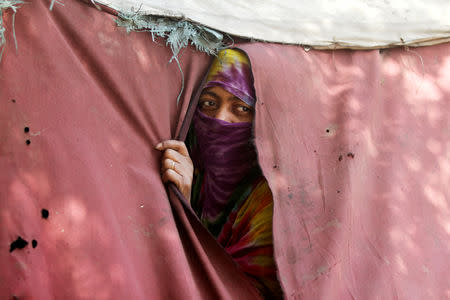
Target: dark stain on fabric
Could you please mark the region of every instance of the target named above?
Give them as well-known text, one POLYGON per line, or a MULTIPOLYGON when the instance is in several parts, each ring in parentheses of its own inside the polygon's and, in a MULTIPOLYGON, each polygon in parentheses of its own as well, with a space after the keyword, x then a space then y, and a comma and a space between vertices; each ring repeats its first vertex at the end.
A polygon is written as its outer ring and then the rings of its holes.
POLYGON ((161 217, 158 222, 158 227, 161 227, 168 223, 170 221, 169 217, 165 216, 163 217, 161 217))
POLYGON ((289 193, 288 196, 289 199, 292 199, 293 198, 293 194, 291 193, 289 193))
POLYGON ((26 141, 26 145, 30 145, 31 143, 31 142, 28 138, 26 141))
POLYGON ((30 130, 29 127, 25 127, 24 130, 25 133, 29 133, 30 130))
POLYGON ((348 157, 353 159, 355 155, 353 154, 355 153, 350 152, 347 154, 347 158, 348 157))
POLYGON ((326 131, 328 134, 330 131, 330 129, 327 128, 326 131))
POLYGON ((49 211, 46 209, 42 209, 41 211, 41 215, 43 219, 47 219, 49 216, 49 211))
POLYGON ((14 99, 11 100, 12 103, 16 103, 16 100, 14 99))
POLYGON ((36 248, 38 244, 39 243, 35 240, 32 240, 32 248, 36 248))
POLYGON ((341 154, 338 158, 338 161, 342 161, 343 157, 341 154))
POLYGON ((337 193, 340 193, 340 190, 337 190, 337 193))
POLYGON ((296 263, 297 261, 297 257, 295 248, 291 246, 289 246, 286 253, 286 257, 288 264, 290 264, 291 265, 296 263))
POLYGON ((21 249, 25 248, 28 244, 28 242, 20 237, 19 235, 18 237, 15 241, 10 244, 10 248, 9 252, 11 253, 12 252, 16 249, 21 249))
POLYGON ((276 165, 273 165, 273 168, 276 169, 278 168, 278 165, 274 164, 276 165))
POLYGON ((10 298, 13 300, 20 300, 20 298, 14 295, 10 298))

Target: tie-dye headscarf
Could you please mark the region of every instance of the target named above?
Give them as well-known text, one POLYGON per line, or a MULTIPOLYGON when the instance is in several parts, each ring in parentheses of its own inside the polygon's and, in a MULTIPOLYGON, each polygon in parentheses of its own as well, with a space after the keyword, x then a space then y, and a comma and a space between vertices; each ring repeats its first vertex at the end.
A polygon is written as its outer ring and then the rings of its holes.
POLYGON ((205 88, 217 86, 220 86, 240 99, 249 105, 254 107, 256 99, 253 84, 253 80, 251 68, 249 60, 245 53, 236 49, 227 49, 219 52, 217 56, 214 60, 207 76, 205 88))

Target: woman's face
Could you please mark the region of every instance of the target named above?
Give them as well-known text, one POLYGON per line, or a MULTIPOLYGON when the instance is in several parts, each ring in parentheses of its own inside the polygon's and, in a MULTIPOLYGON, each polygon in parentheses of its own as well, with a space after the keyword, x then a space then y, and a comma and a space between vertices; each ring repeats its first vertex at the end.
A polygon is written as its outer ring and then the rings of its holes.
POLYGON ((254 117, 254 109, 231 93, 219 86, 211 87, 203 90, 199 100, 199 108, 201 112, 210 117, 232 123, 245 122, 252 122, 254 117))

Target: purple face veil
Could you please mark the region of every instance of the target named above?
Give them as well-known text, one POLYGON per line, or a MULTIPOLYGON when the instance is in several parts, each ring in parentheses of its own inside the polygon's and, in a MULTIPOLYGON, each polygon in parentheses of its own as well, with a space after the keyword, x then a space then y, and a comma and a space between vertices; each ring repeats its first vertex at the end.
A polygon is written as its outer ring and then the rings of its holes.
MULTIPOLYGON (((230 204, 232 194, 236 188, 245 178, 251 169, 257 165, 257 156, 255 148, 252 142, 252 123, 248 122, 236 123, 231 123, 207 116, 197 109, 193 119, 193 127, 196 138, 196 145, 193 150, 192 157, 194 164, 203 174, 203 178, 200 189, 198 202, 201 207, 201 219, 213 223, 221 214, 224 208, 230 204)), ((256 99, 253 84, 253 80, 249 60, 244 52, 234 49, 227 49, 220 52, 213 62, 207 77, 206 83, 203 88, 219 86, 230 92, 249 105, 254 106, 256 99)))
POLYGON ((212 222, 220 215, 224 207, 227 206, 231 195, 236 187, 255 164, 256 160, 256 150, 251 142, 252 132, 252 124, 248 122, 238 123, 229 123, 224 121, 209 117, 197 110, 194 119, 194 128, 196 136, 197 146, 197 150, 193 157, 194 165, 203 171, 203 180, 199 196, 199 201, 202 205, 202 218, 212 222))

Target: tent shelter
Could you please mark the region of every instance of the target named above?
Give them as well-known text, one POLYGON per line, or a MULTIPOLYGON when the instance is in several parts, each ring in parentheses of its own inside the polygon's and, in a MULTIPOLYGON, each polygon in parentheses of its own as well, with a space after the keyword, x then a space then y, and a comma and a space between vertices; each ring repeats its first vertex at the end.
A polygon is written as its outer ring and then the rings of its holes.
MULTIPOLYGON (((158 141, 179 135, 193 92, 198 88, 211 57, 191 46, 179 51, 176 61, 169 62, 174 53, 163 38, 126 30, 113 24, 116 16, 104 8, 100 12, 90 2, 66 1, 61 5, 43 0, 34 0, 22 5, 14 16, 9 1, 2 0, 2 27, 6 42, 0 66, 0 299, 254 299, 258 296, 232 262, 172 192, 169 197, 159 177, 159 153, 152 148, 158 141)), ((363 32, 347 32, 351 38, 333 36, 340 23, 323 17, 303 24, 312 30, 303 38, 295 28, 280 27, 281 11, 266 23, 260 21, 271 6, 254 11, 255 21, 235 20, 224 14, 230 34, 274 42, 288 42, 304 46, 257 42, 242 42, 235 44, 248 53, 252 64, 257 98, 255 137, 260 163, 274 194, 274 232, 275 254, 286 299, 450 299, 450 252, 450 120, 450 43, 417 48, 405 47, 386 49, 393 44, 445 42, 449 36, 449 4, 445 1, 429 1, 426 8, 411 0, 409 5, 427 12, 427 23, 409 21, 411 27, 390 27, 399 20, 380 26, 347 26, 363 32), (397 41, 390 35, 379 38, 376 28, 386 32, 402 32, 397 41), (333 50, 347 45, 356 48, 384 48, 380 50, 333 50), (305 45, 332 50, 310 50, 305 45), (363 33, 375 35, 364 41, 363 33)), ((226 31, 201 9, 192 5, 202 1, 180 1, 181 13, 152 1, 158 9, 147 3, 135 9, 131 25, 136 26, 146 13, 181 16, 208 26, 197 25, 221 42, 227 41, 226 31)), ((395 6, 396 1, 386 1, 411 18, 418 17, 414 9, 395 6)), ((381 1, 352 3, 381 11, 381 1)), ((112 3, 101 3, 125 13, 133 11, 112 3)), ((230 12, 225 3, 220 12, 230 12)), ((243 3, 235 9, 246 9, 243 3)))

